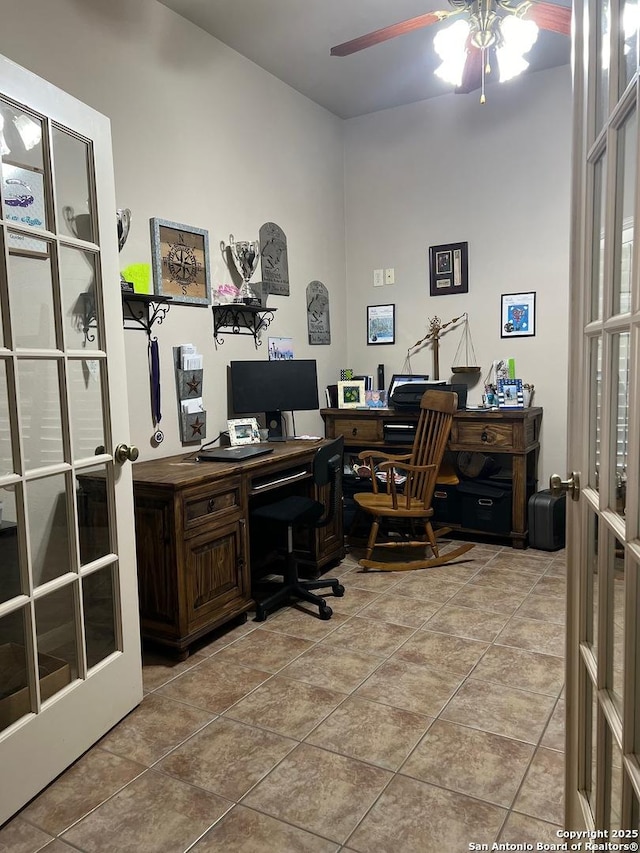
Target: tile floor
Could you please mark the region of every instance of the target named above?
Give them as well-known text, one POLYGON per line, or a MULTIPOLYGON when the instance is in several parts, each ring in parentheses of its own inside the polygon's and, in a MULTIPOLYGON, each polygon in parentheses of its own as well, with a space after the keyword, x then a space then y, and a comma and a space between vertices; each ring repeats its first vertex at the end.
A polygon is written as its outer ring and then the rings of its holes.
POLYGON ((0 831, 0 851, 62 853, 73 851, 116 853, 268 853, 464 853, 470 844, 554 842, 563 814, 564 554, 477 546, 456 564, 411 573, 361 573, 352 554, 337 570, 346 588, 345 597, 331 600, 334 617, 326 622, 291 607, 259 623, 251 621, 207 639, 184 663, 149 654, 144 663, 144 702, 0 831))

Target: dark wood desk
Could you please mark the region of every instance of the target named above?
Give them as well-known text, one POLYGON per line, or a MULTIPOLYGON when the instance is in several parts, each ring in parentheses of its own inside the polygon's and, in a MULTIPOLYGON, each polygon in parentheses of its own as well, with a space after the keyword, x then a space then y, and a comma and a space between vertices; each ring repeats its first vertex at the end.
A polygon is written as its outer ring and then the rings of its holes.
MULTIPOLYGON (((250 504, 274 499, 274 490, 301 492, 322 499, 311 479, 313 457, 321 442, 305 440, 273 443, 274 452, 256 459, 233 463, 197 462, 183 455, 133 464, 133 477, 141 623, 143 636, 172 648, 186 657, 189 645, 202 636, 235 617, 246 616, 246 611, 252 608, 250 544, 256 554, 260 554, 260 543, 250 543, 249 516, 250 504)), ((303 564, 318 572, 344 556, 342 518, 339 513, 333 524, 310 533, 296 542, 303 564)), ((104 506, 104 489, 89 477, 81 480, 87 511, 100 512, 100 500, 104 506)))
MULTIPOLYGON (((508 464, 512 489, 512 529, 509 535, 513 547, 522 548, 526 547, 528 483, 536 483, 539 446, 539 438, 543 409, 538 407, 517 410, 462 410, 455 414, 448 448, 452 452, 466 451, 477 452, 503 457, 508 464)), ((343 435, 345 440, 345 451, 357 452, 369 448, 378 448, 386 452, 404 452, 412 447, 411 429, 403 430, 403 424, 409 427, 417 422, 419 412, 390 409, 330 409, 321 410, 327 439, 343 435)), ((454 524, 447 525, 471 533, 486 533, 454 524)))

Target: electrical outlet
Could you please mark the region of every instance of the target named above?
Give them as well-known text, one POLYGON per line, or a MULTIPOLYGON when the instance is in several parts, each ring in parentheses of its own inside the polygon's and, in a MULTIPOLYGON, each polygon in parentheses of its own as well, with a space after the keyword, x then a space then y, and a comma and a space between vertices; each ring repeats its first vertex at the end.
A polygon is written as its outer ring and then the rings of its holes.
POLYGON ((394 268, 387 268, 384 272, 384 283, 388 285, 395 283, 395 272, 394 268))
POLYGON ((375 269, 373 272, 373 287, 380 287, 384 285, 384 273, 383 269, 375 269))

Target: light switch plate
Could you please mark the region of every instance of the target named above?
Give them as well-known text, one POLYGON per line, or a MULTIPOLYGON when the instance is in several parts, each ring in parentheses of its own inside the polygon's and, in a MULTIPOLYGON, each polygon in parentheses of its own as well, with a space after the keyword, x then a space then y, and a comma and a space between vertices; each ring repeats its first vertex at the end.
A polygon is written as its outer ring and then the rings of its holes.
POLYGON ((383 269, 375 269, 373 272, 373 287, 380 287, 384 285, 384 273, 383 269))
POLYGON ((384 272, 384 283, 389 285, 395 283, 395 272, 394 268, 387 268, 384 272))

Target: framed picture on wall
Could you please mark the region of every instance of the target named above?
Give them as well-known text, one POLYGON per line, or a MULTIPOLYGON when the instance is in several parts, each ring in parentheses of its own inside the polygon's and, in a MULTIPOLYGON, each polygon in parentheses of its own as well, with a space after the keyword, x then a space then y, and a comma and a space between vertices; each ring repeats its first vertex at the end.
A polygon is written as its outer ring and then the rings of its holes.
POLYGON ((429 247, 430 285, 430 296, 436 296, 468 292, 468 242, 460 242, 429 247))
POLYGON ((395 304, 383 305, 367 306, 367 344, 372 345, 391 344, 395 343, 395 304))
POLYGON ((506 338, 534 336, 536 323, 535 304, 536 296, 535 292, 506 294, 501 295, 501 337, 506 338))
POLYGON ((170 296, 177 303, 207 306, 211 301, 210 267, 208 234, 206 230, 153 217, 150 221, 154 289, 155 295, 170 296))

